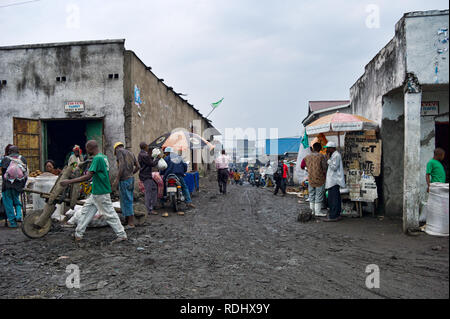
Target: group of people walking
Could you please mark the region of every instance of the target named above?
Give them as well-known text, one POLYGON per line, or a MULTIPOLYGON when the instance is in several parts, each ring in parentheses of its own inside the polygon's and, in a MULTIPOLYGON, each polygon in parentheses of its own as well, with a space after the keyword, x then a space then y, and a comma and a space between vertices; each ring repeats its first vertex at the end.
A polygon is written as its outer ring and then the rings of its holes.
MULTIPOLYGON (((236 185, 241 183, 242 179, 241 176, 237 170, 231 170, 229 166, 230 162, 230 159, 225 150, 222 150, 220 155, 215 159, 215 164, 217 172, 217 179, 219 187, 219 194, 226 194, 227 190, 228 178, 233 179, 236 185)), ((287 181, 290 177, 289 170, 288 166, 284 163, 283 158, 280 158, 277 169, 273 176, 276 186, 274 191, 274 195, 277 195, 278 191, 281 190, 282 196, 286 196, 286 191, 287 181)), ((255 173, 253 171, 249 173, 249 180, 255 176, 250 176, 255 173)))
MULTIPOLYGON (((110 181, 110 165, 107 156, 101 153, 98 143, 94 140, 90 140, 85 144, 87 155, 93 160, 89 168, 81 177, 59 181, 62 186, 92 181, 92 188, 91 193, 82 208, 80 220, 76 228, 74 236, 76 241, 82 240, 87 227, 99 210, 118 238, 112 242, 118 242, 128 239, 125 230, 135 228, 134 211, 133 206, 134 198, 135 180, 134 176, 138 173, 139 179, 143 185, 145 197, 145 205, 148 213, 155 214, 154 209, 158 204, 158 197, 163 203, 165 191, 165 182, 168 176, 172 174, 178 175, 187 208, 194 208, 188 187, 184 179, 187 169, 187 165, 182 158, 170 147, 166 147, 162 153, 159 149, 152 149, 144 142, 140 143, 140 152, 137 157, 130 151, 126 149, 124 143, 118 141, 114 146, 114 153, 117 163, 118 172, 113 182, 110 181), (115 190, 119 190, 120 203, 122 214, 125 218, 125 225, 122 224, 112 204, 111 194, 115 190), (164 165, 160 165, 162 160, 164 165)), ((20 198, 27 181, 28 176, 27 160, 20 155, 18 147, 13 145, 8 145, 5 150, 5 154, 0 159, 0 166, 2 170, 2 205, 6 213, 8 227, 17 228, 22 219, 22 205, 20 198)), ((83 160, 81 148, 76 145, 68 161, 68 165, 75 169, 83 160)), ((53 161, 47 161, 45 165, 47 171, 57 175, 62 171, 57 170, 53 161)))
POLYGON ((194 208, 187 185, 184 181, 184 176, 187 171, 187 165, 182 158, 169 147, 165 148, 164 153, 156 149, 150 149, 145 142, 140 142, 140 152, 137 159, 131 151, 127 150, 122 142, 117 142, 114 146, 114 153, 116 157, 118 173, 114 181, 110 186, 109 173, 109 165, 107 157, 99 152, 98 146, 95 141, 88 141, 86 148, 89 155, 94 157, 88 174, 79 178, 62 181, 62 185, 77 183, 92 179, 92 193, 82 210, 80 221, 75 232, 75 240, 80 241, 83 237, 86 228, 94 216, 97 210, 100 210, 118 237, 114 242, 119 242, 127 239, 125 229, 131 229, 135 227, 133 201, 135 180, 134 175, 139 172, 139 179, 144 184, 145 198, 145 205, 148 213, 154 213, 154 209, 157 205, 159 188, 164 187, 167 176, 174 174, 179 176, 181 186, 187 207, 194 208), (112 205, 110 194, 115 189, 119 190, 121 208, 122 214, 125 218, 125 228, 121 223, 112 205), (159 165, 160 160, 165 162, 163 170, 159 165))

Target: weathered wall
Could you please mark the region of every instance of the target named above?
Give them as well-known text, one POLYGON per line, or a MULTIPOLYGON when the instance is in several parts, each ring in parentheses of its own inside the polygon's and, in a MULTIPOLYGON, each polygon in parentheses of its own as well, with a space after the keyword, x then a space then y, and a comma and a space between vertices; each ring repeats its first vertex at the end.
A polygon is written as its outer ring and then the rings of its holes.
POLYGON ((41 45, 8 47, 0 47, 0 78, 8 81, 6 86, 0 89, 0 121, 2 125, 0 132, 0 148, 13 141, 13 117, 17 117, 37 119, 65 119, 77 117, 90 118, 104 117, 104 150, 112 165, 112 174, 115 170, 115 164, 112 153, 112 146, 115 141, 124 139, 123 90, 123 65, 124 39, 113 41, 101 41, 66 44, 41 45), (64 112, 64 102, 69 101, 80 101, 85 101, 85 111, 79 115, 71 115, 64 112), (119 79, 107 79, 110 73, 119 73, 119 79), (67 82, 56 82, 57 76, 66 76, 67 82))
POLYGON ((366 65, 364 73, 350 89, 350 97, 353 113, 363 116, 378 123, 380 127, 380 136, 382 140, 382 167, 379 184, 382 188, 379 190, 381 211, 388 215, 401 216, 403 204, 403 177, 404 115, 403 92, 395 93, 403 84, 406 74, 404 20, 403 18, 395 25, 395 37, 366 65))
POLYGON ((435 122, 449 122, 449 102, 448 85, 438 91, 432 90, 433 91, 425 90, 422 93, 422 101, 439 101, 439 116, 421 116, 421 141, 420 164, 421 170, 423 177, 420 184, 421 201, 425 200, 427 186, 425 178, 426 168, 428 161, 432 158, 435 147, 435 122))
POLYGON ((449 23, 448 10, 431 11, 408 13, 405 22, 406 46, 406 57, 407 71, 415 74, 421 84, 448 83, 449 77, 449 54, 448 31, 449 23), (437 34, 441 28, 447 29, 446 33, 437 34))
MULTIPOLYGON (((444 36, 438 36, 438 30, 442 28, 448 28, 448 10, 440 11, 434 11, 408 13, 403 16, 396 25, 394 38, 366 65, 364 73, 350 89, 350 95, 353 113, 362 115, 380 124, 380 132, 383 143, 381 186, 381 206, 386 214, 401 215, 403 208, 404 132, 404 113, 405 109, 403 87, 407 72, 417 76, 423 89, 422 101, 440 101, 440 117, 421 117, 421 129, 420 169, 425 174, 426 165, 435 146, 434 135, 435 121, 441 121, 448 120, 448 67, 448 50, 440 54, 436 51, 442 47, 448 46, 448 42, 444 43, 438 43, 444 36)), ((419 184, 421 201, 425 198, 426 183, 424 177, 419 184)))
MULTIPOLYGON (((381 137, 383 141, 382 164, 383 169, 381 178, 383 187, 381 207, 385 210, 386 214, 396 215, 402 213, 403 181, 404 137, 404 96, 402 91, 396 91, 396 93, 391 93, 383 97, 383 108, 381 132, 381 137)), ((425 88, 422 93, 422 101, 439 101, 439 116, 421 116, 420 165, 420 170, 422 177, 419 185, 420 195, 420 201, 426 200, 426 190, 427 186, 425 176, 427 163, 432 158, 435 147, 435 123, 449 121, 449 105, 448 86, 446 91, 444 86, 438 90, 431 88, 431 90, 425 88)))
MULTIPOLYGON (((201 126, 199 129, 200 136, 203 130, 207 128, 207 123, 188 103, 180 98, 173 90, 169 88, 152 73, 137 57, 132 51, 125 51, 125 67, 129 75, 126 79, 124 86, 125 90, 124 94, 127 107, 126 115, 127 119, 127 144, 136 155, 140 152, 139 144, 143 141, 149 143, 161 135, 176 128, 184 128, 189 131, 194 120, 201 120, 201 126), (134 88, 136 84, 140 91, 142 102, 140 109, 134 102, 134 88)), ((190 155, 186 155, 186 160, 191 161, 190 155)), ((198 168, 204 168, 202 164, 198 168)))
POLYGON ((350 97, 353 114, 361 115, 380 124, 382 121, 382 96, 399 87, 403 84, 406 74, 405 40, 404 27, 404 17, 396 25, 394 38, 366 65, 364 73, 350 89, 350 97))
POLYGON ((382 168, 380 177, 380 181, 382 186, 380 206, 385 214, 389 216, 401 216, 403 211, 403 173, 404 150, 404 105, 403 92, 392 93, 383 97, 382 120, 380 134, 382 141, 382 168))

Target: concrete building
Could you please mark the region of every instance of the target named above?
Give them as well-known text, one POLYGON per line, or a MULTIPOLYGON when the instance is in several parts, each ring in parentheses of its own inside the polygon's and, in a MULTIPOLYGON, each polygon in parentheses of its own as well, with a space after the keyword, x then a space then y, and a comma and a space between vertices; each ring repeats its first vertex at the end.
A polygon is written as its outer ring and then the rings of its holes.
POLYGON ((223 144, 224 148, 234 162, 239 162, 243 159, 253 158, 254 161, 256 158, 258 149, 257 149, 255 140, 243 139, 232 139, 234 140, 227 141, 223 144))
MULTIPOLYGON (((425 175, 427 162, 433 157, 434 147, 442 147, 449 152, 448 130, 449 126, 449 105, 448 94, 449 82, 448 25, 449 21, 448 10, 434 10, 430 11, 407 13, 397 22, 393 39, 366 65, 364 73, 350 89, 352 112, 376 121, 379 125, 383 148, 382 152, 381 199, 381 207, 387 215, 403 215, 404 230, 418 226, 419 204, 426 196, 426 184, 425 175)), ((448 166, 448 154, 445 160, 448 166)))
POLYGON ((351 114, 352 112, 349 100, 325 100, 321 101, 308 101, 308 114, 306 118, 302 122, 303 126, 305 127, 314 121, 324 116, 335 113, 337 110, 338 112, 351 114))
POLYGON ((252 140, 244 139, 238 139, 240 140, 236 140, 236 155, 238 159, 246 159, 251 158, 256 159, 257 152, 256 149, 256 141, 252 140))
MULTIPOLYGON (((83 147, 88 139, 96 139, 110 160, 112 176, 117 172, 113 152, 114 142, 123 141, 136 155, 139 151, 139 142, 144 141, 149 143, 161 135, 176 128, 183 128, 200 134, 207 129, 204 137, 210 141, 214 135, 220 134, 202 114, 159 78, 131 51, 125 49, 125 40, 110 40, 41 44, 0 47, 0 120, 2 127, 0 134, 0 147, 5 147, 9 142, 18 145, 23 155, 28 158, 30 170, 43 169, 44 162, 48 159, 53 159, 60 168, 75 143, 83 147)), ((201 163, 199 169, 207 169, 201 163)))

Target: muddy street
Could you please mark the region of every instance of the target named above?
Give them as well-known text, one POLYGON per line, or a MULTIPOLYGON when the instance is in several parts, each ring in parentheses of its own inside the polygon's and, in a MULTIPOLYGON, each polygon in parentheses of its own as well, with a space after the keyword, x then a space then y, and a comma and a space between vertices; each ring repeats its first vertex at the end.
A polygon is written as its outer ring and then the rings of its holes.
POLYGON ((429 236, 424 233, 417 236, 403 235, 401 220, 371 218, 346 218, 337 224, 315 221, 302 224, 296 220, 299 207, 298 198, 292 195, 274 196, 268 189, 260 189, 247 185, 230 185, 228 195, 219 195, 215 179, 202 178, 200 186, 202 190, 192 198, 197 208, 186 211, 185 216, 178 216, 167 209, 160 210, 158 215, 150 215, 143 226, 128 231, 129 241, 112 246, 108 243, 115 237, 110 227, 88 229, 84 241, 78 247, 72 240, 73 229, 54 226, 50 233, 42 239, 32 240, 25 237, 20 230, 9 230, 0 225, 0 298, 319 298, 449 298, 448 239, 429 236), (380 289, 366 289, 366 265, 377 264, 380 270, 380 289), (66 267, 71 264, 78 265, 80 272, 80 288, 66 288, 66 267), (160 215, 167 210, 170 216, 165 218, 160 215))

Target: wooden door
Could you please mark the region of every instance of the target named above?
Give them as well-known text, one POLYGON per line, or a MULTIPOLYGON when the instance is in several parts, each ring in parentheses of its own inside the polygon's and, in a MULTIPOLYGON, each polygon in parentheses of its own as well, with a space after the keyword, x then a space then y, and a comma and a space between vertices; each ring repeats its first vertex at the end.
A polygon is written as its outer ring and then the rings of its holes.
POLYGON ((19 149, 20 154, 26 158, 28 165, 29 172, 31 172, 40 169, 40 121, 38 120, 27 119, 13 118, 14 143, 19 149))

